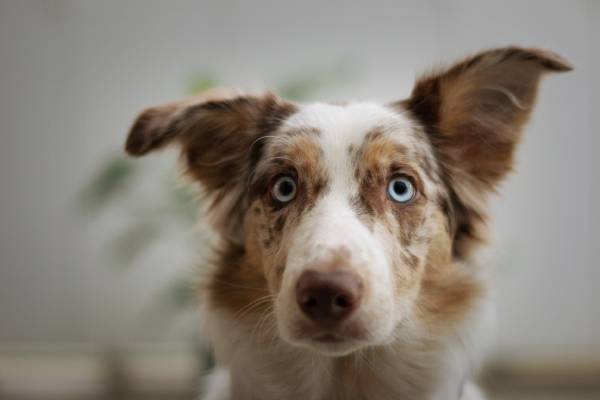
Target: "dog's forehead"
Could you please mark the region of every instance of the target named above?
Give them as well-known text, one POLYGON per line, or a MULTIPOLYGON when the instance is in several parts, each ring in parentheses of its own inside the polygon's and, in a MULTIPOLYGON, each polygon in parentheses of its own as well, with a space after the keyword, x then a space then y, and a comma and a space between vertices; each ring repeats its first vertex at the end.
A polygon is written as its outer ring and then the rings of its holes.
POLYGON ((392 133, 393 139, 403 142, 410 142, 411 123, 409 118, 398 112, 379 104, 367 102, 342 104, 314 103, 301 106, 297 113, 293 114, 285 123, 285 127, 289 129, 295 129, 312 128, 318 130, 321 142, 330 145, 352 145, 357 146, 361 145, 367 135, 375 129, 380 128, 392 133))
POLYGON ((414 137, 411 127, 411 120, 399 112, 375 103, 362 102, 339 105, 323 103, 315 103, 301 106, 298 112, 290 117, 285 124, 285 128, 292 132, 310 130, 316 133, 311 139, 321 155, 321 165, 325 170, 330 179, 330 183, 348 189, 353 189, 356 184, 356 178, 353 172, 357 165, 355 155, 357 150, 362 149, 364 145, 369 143, 374 136, 384 134, 390 144, 398 143, 408 148, 414 147, 414 137))

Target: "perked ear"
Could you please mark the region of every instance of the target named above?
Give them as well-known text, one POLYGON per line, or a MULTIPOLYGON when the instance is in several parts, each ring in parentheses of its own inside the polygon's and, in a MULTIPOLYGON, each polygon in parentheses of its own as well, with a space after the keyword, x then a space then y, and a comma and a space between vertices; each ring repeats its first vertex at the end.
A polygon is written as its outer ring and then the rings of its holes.
POLYGON ((418 80, 409 99, 397 104, 408 110, 424 125, 441 166, 443 177, 449 190, 455 212, 455 254, 467 255, 470 242, 481 240, 485 210, 481 200, 484 194, 491 191, 512 168, 514 151, 520 139, 522 129, 529 117, 535 101, 540 77, 546 72, 559 72, 572 70, 570 64, 556 54, 544 50, 507 47, 483 52, 464 60, 445 70, 430 74, 418 80))
POLYGON ((235 218, 236 208, 239 214, 241 204, 244 200, 247 177, 260 156, 263 141, 259 138, 272 134, 283 120, 296 111, 295 104, 286 102, 269 93, 257 96, 240 94, 231 90, 217 89, 208 91, 191 98, 150 108, 142 112, 135 121, 128 135, 125 148, 130 155, 139 156, 171 144, 179 145, 187 173, 204 187, 214 207, 219 203, 220 214, 231 213, 227 221, 220 221, 220 217, 213 215, 217 219, 216 224, 225 235, 234 235, 232 231, 239 227, 240 221, 235 218))

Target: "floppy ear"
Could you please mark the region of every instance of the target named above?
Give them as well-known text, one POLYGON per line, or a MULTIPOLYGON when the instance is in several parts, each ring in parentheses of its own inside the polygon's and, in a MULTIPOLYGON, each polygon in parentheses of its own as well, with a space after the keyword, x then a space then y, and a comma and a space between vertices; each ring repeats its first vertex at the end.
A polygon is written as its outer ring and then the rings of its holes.
POLYGON ((206 116, 205 109, 210 108, 211 103, 222 103, 245 98, 251 99, 257 97, 245 95, 233 89, 221 88, 210 89, 188 98, 148 108, 139 114, 130 130, 125 147, 129 155, 140 156, 171 143, 176 139, 181 139, 183 132, 189 130, 190 125, 199 119, 206 116))
POLYGON ((179 146, 188 174, 204 187, 211 201, 211 207, 219 209, 216 216, 216 224, 225 235, 235 236, 234 231, 239 230, 241 223, 239 219, 246 193, 246 182, 251 170, 260 157, 263 141, 258 139, 273 132, 285 118, 295 112, 296 106, 284 101, 269 93, 261 96, 241 95, 232 91, 220 89, 205 92, 195 97, 150 108, 142 112, 135 121, 129 133, 125 147, 129 155, 140 156, 173 143, 179 146))
POLYGON ((464 60, 445 70, 430 74, 418 80, 409 99, 395 104, 410 111, 424 126, 438 159, 444 180, 450 193, 455 229, 455 256, 468 255, 471 242, 482 240, 485 211, 482 199, 486 193, 494 190, 496 186, 512 168, 514 151, 520 139, 522 129, 529 117, 535 100, 540 77, 546 72, 568 71, 572 68, 565 60, 553 53, 537 49, 506 47, 483 52, 464 60))

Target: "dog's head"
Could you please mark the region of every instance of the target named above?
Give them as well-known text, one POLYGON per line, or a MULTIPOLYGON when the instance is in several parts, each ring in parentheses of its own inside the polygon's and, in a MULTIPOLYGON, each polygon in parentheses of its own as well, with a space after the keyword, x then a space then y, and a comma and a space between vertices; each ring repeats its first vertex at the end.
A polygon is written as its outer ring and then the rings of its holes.
MULTIPOLYGON (((395 338, 399 327, 419 321, 427 325, 443 324, 461 315, 471 305, 479 290, 465 266, 455 261, 466 260, 483 237, 486 194, 492 191, 512 167, 514 150, 534 102, 539 79, 544 72, 570 70, 567 63, 554 54, 534 49, 506 48, 480 53, 449 68, 419 79, 409 99, 386 105, 367 103, 297 105, 270 94, 254 96, 217 92, 145 110, 133 125, 126 146, 128 153, 138 156, 172 143, 179 144, 188 173, 204 187, 212 202, 211 211, 226 246, 210 288, 212 305, 229 310, 237 317, 252 315, 260 304, 272 306, 277 335, 285 341, 332 355, 345 354, 364 346, 388 343, 395 338)), ((251 318, 258 323, 260 312, 251 318)))

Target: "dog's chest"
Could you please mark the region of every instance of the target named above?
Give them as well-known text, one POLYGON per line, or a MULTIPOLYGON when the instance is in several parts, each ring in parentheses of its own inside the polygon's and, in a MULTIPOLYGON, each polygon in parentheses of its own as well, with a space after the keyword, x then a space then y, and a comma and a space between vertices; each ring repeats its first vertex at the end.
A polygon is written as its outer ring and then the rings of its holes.
POLYGON ((404 400, 437 400, 436 392, 443 391, 444 400, 458 398, 458 382, 448 389, 440 387, 439 372, 418 365, 418 360, 396 360, 386 355, 378 359, 368 356, 329 360, 280 354, 275 358, 270 355, 259 356, 253 360, 240 360, 231 366, 231 378, 232 400, 272 400, 285 398, 291 400, 388 400, 393 399, 404 400))

